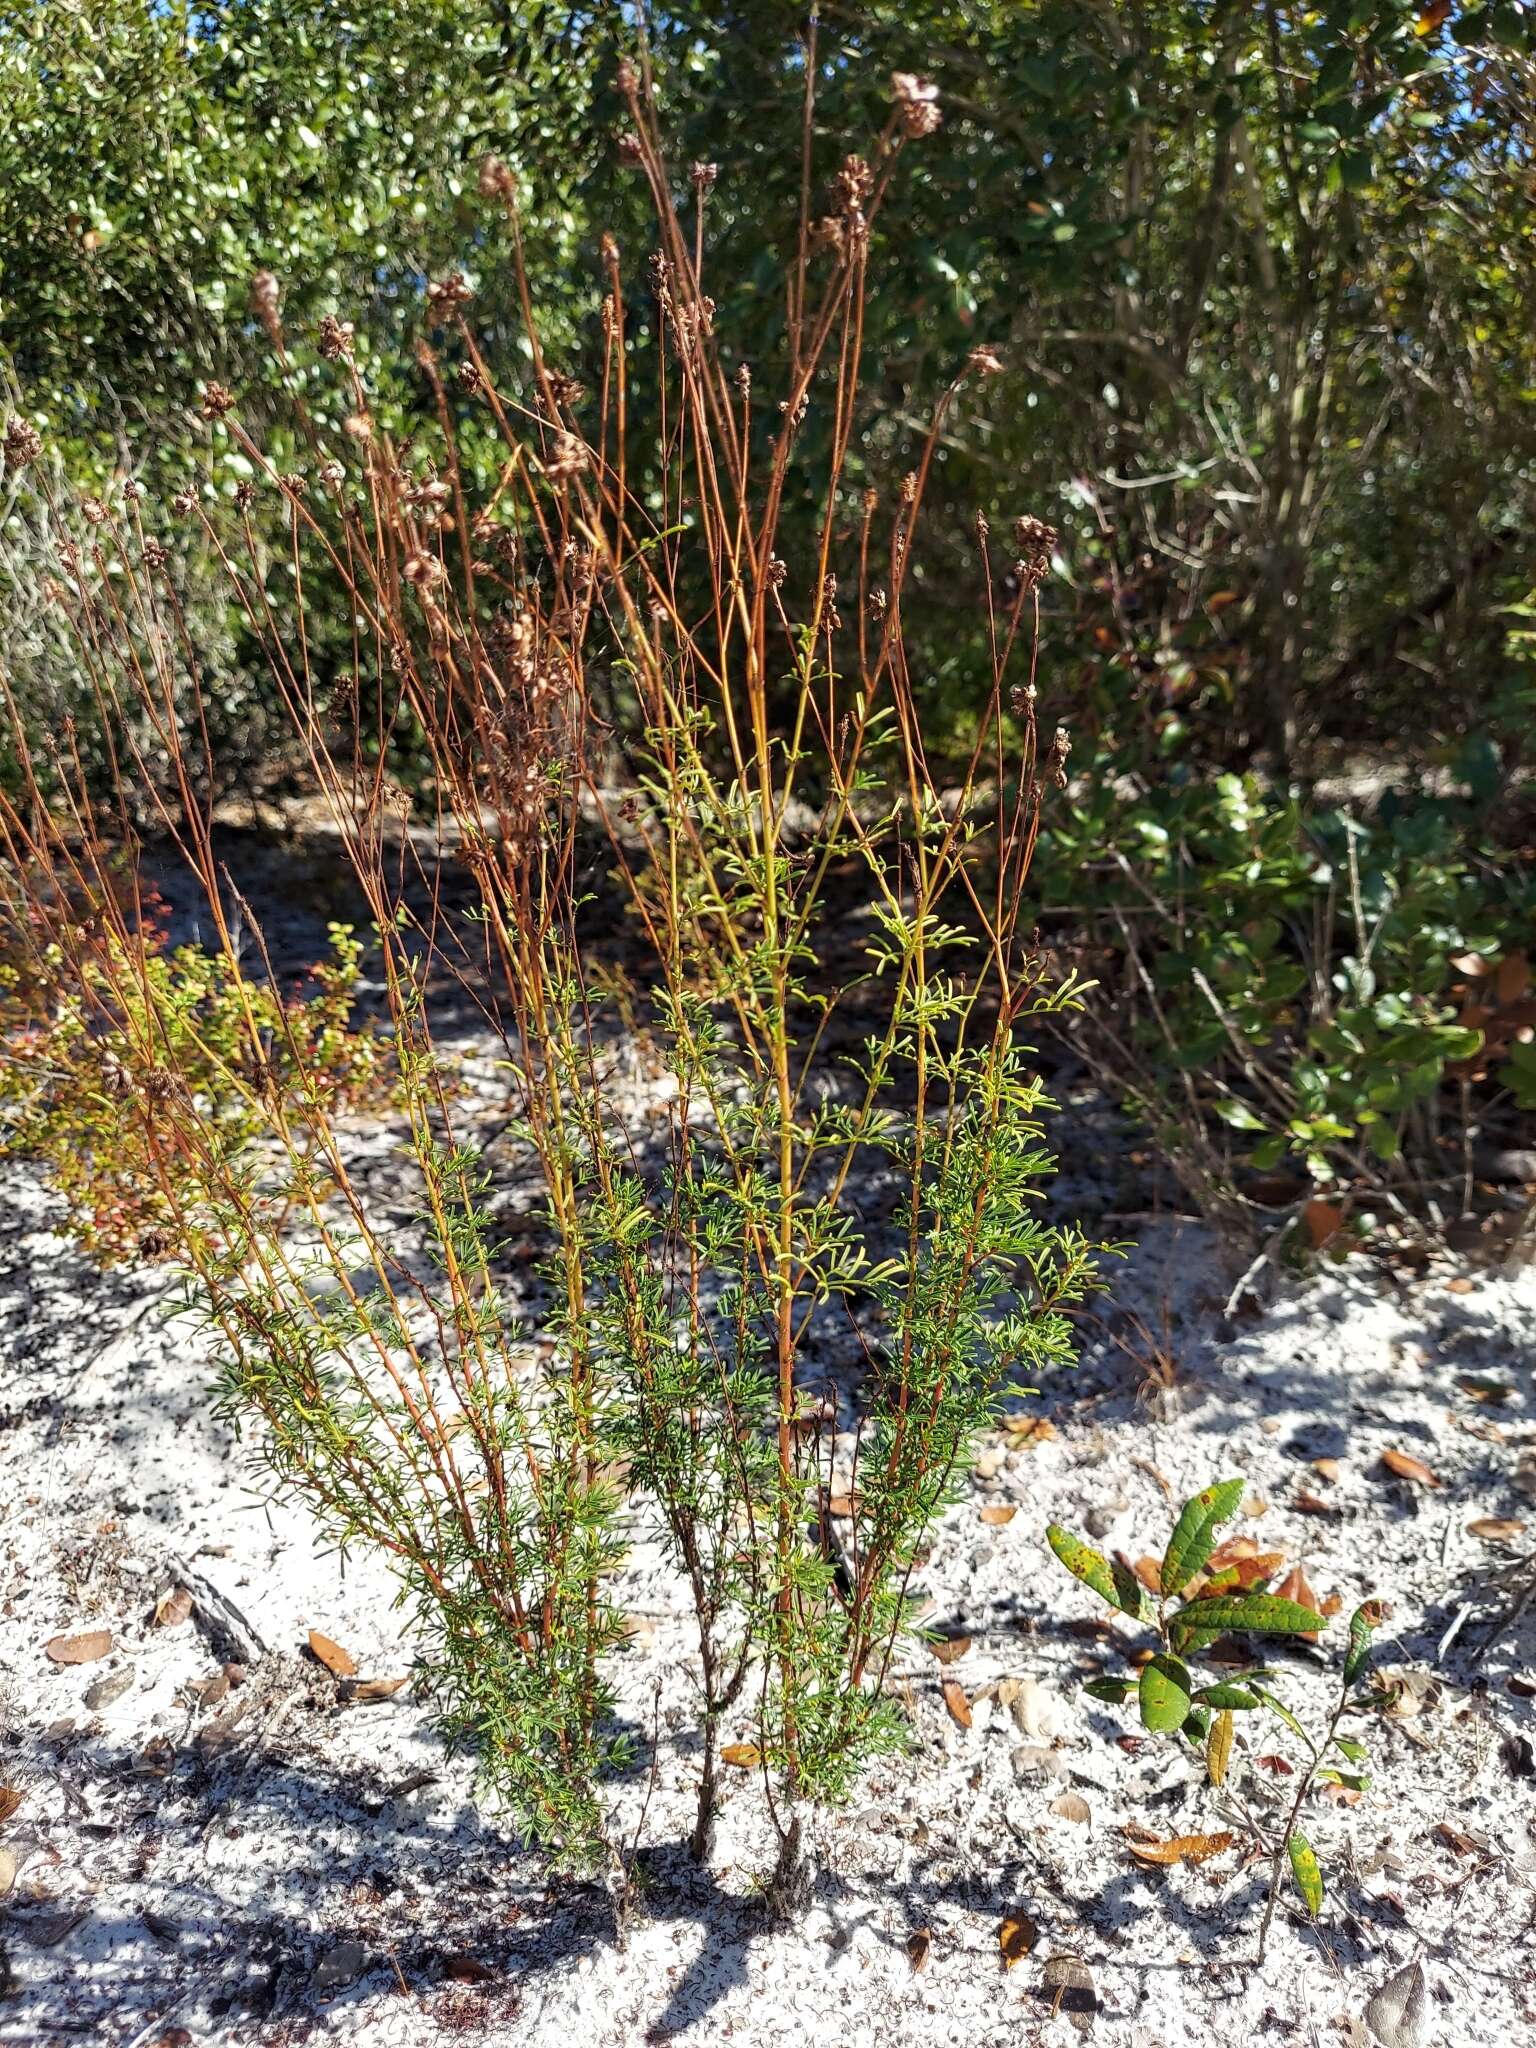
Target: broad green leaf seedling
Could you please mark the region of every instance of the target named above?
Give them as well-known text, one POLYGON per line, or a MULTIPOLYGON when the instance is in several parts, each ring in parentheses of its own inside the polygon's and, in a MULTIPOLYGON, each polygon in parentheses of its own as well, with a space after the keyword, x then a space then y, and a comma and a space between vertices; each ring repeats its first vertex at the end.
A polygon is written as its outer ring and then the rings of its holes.
POLYGON ((1365 1706, 1355 1690, 1368 1665, 1371 1632, 1382 1616, 1378 1603, 1365 1602, 1351 1616, 1338 1690, 1322 1732, 1316 1737, 1273 1688, 1274 1674, 1259 1664, 1233 1670, 1224 1658, 1218 1675, 1206 1678, 1191 1665, 1234 1638, 1316 1639, 1327 1618, 1310 1607, 1267 1590, 1279 1559, 1232 1557, 1216 1549, 1217 1531, 1237 1511, 1246 1483, 1237 1477, 1204 1488, 1183 1505, 1155 1575, 1158 1589, 1152 1592, 1124 1558, 1108 1558, 1057 1525, 1046 1532, 1051 1550, 1071 1574, 1127 1619, 1155 1631, 1157 1647, 1139 1657, 1136 1676, 1094 1676, 1084 1688, 1092 1698, 1118 1706, 1134 1697, 1146 1731, 1178 1738, 1201 1757, 1208 1782, 1240 1819, 1271 1871, 1256 1960, 1261 1961, 1286 1869, 1309 1916, 1315 1919, 1323 1906, 1324 1880, 1316 1853, 1299 1823, 1313 1787, 1327 1783, 1355 1792, 1366 1787, 1364 1747, 1339 1729, 1346 1715, 1365 1706), (1233 1781, 1236 1715, 1267 1711, 1301 1744, 1294 1794, 1282 1816, 1258 1816, 1233 1781))

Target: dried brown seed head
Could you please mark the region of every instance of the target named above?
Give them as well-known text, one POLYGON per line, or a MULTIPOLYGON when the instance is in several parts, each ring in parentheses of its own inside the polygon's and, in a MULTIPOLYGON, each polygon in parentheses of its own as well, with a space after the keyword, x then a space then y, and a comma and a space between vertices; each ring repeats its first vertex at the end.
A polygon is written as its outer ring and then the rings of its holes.
POLYGON ((335 314, 327 313, 321 320, 319 334, 319 350, 325 359, 335 361, 352 354, 355 331, 354 323, 340 320, 335 314))
POLYGON ((517 189, 515 177, 503 160, 489 153, 480 164, 477 183, 480 196, 486 199, 496 199, 509 204, 515 200, 517 189))
POLYGON ((4 436, 4 452, 7 465, 14 469, 24 468, 37 458, 42 448, 42 437, 32 423, 18 416, 11 416, 7 421, 4 436))

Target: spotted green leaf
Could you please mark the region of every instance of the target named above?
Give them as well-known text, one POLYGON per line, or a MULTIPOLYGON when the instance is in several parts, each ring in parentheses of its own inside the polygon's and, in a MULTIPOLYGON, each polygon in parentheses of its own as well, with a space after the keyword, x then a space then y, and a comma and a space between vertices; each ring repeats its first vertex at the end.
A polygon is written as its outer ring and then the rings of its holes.
POLYGON ((1193 1601, 1180 1610, 1179 1625, 1207 1639, 1216 1633, 1230 1631, 1260 1634, 1310 1634, 1326 1626, 1326 1619, 1298 1602, 1267 1594, 1219 1595, 1211 1599, 1193 1601))
POLYGON ((1153 1733, 1169 1733, 1181 1728, 1189 1714, 1192 1700, 1192 1682, 1187 1667, 1177 1659, 1164 1654, 1152 1658, 1142 1670, 1138 1687, 1138 1701, 1143 1726, 1153 1733))
POLYGON ((1161 1581, 1164 1594, 1178 1593, 1200 1569, 1214 1550, 1216 1529, 1235 1512, 1242 1498, 1245 1482, 1238 1477, 1207 1487, 1184 1504, 1162 1561, 1161 1581))
POLYGON ((1297 1830, 1289 1837, 1288 1850, 1291 1871, 1296 1888, 1311 1917, 1315 1919, 1321 1911, 1324 1897, 1323 1879, 1316 1854, 1306 1837, 1297 1830))
POLYGON ((1258 1697, 1246 1687, 1231 1683, 1217 1683, 1201 1689, 1195 1696, 1196 1703, 1221 1711, 1240 1711, 1256 1709, 1260 1702, 1258 1697))
POLYGON ((1077 1578, 1112 1606, 1136 1619, 1144 1619, 1147 1609, 1146 1597, 1134 1575, 1122 1567, 1114 1566, 1104 1556, 1058 1525, 1051 1525, 1047 1531, 1048 1544, 1060 1562, 1077 1578))

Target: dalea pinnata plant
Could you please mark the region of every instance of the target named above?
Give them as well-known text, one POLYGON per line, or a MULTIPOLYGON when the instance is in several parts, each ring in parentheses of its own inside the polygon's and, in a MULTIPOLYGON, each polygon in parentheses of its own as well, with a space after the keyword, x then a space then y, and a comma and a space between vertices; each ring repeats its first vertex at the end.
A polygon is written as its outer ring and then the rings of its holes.
MULTIPOLYGON (((928 483, 946 423, 1001 362, 977 350, 940 395, 911 467, 884 493, 849 468, 865 383, 860 314, 876 227, 898 156, 937 125, 932 89, 900 76, 885 133, 837 170, 786 271, 787 337, 770 400, 716 339, 704 267, 712 167, 696 166, 680 206, 640 73, 624 65, 625 158, 650 185, 657 233, 639 306, 627 297, 619 250, 604 244, 600 361, 585 386, 547 360, 528 288, 523 343, 505 374, 480 346, 464 278, 431 285, 434 343, 418 352, 434 409, 405 446, 378 431, 344 321, 327 322, 317 352, 343 386, 349 432, 302 476, 276 472, 223 388, 206 407, 289 514, 293 546, 280 580, 249 534, 208 524, 375 923, 420 1219, 408 1246, 374 1212, 323 1115, 305 1125, 281 1233, 233 1187, 216 1225, 182 1234, 198 1300, 224 1345, 231 1411, 255 1418, 266 1467, 336 1532, 390 1554, 420 1625, 424 1672, 445 1718, 525 1825, 573 1868, 604 1868, 623 1893, 602 1778, 632 1752, 613 1712, 622 1514, 646 1511, 693 1610, 702 1750, 694 1852, 709 1854, 722 1758, 758 1770, 781 1848, 769 1896, 791 1908, 809 1878, 805 1818, 905 1734, 885 1687, 922 1550, 1001 1394, 1071 1353, 1069 1311, 1095 1282, 1095 1247, 1044 1214, 1046 1097, 1026 1042, 1032 1023, 1077 1001, 1074 986, 1049 986, 1027 922, 1029 877, 1046 790, 1065 782, 1066 734, 1040 739, 1034 666, 1054 533, 1023 516, 1002 548, 979 517, 970 574, 991 652, 969 755, 942 785, 924 743, 924 659, 904 626, 928 483), (504 1136, 541 1179, 546 1252, 534 1290, 498 1242, 498 1174, 442 1073, 431 1008, 444 988, 487 1024, 508 1075, 504 1136), (318 557, 355 609, 354 661, 340 677, 317 673, 304 614, 305 564, 318 557), (469 504, 457 451, 468 435, 501 437, 499 484, 469 504), (413 796, 385 766, 425 762, 413 796), (817 536, 801 559, 780 553, 788 530, 817 536)), ((518 247, 516 180, 487 163, 480 194, 518 247)), ((196 703, 184 665, 165 690, 196 703)))
MULTIPOLYGON (((1160 1562, 1145 1576, 1118 1555, 1112 1560, 1055 1524, 1046 1533, 1051 1550, 1070 1573, 1119 1613, 1154 1632, 1157 1648, 1137 1657, 1137 1675, 1092 1677, 1083 1688, 1092 1698, 1116 1705, 1135 1700, 1142 1726, 1152 1734, 1171 1735, 1203 1761, 1204 1773, 1224 1810, 1238 1819, 1256 1850, 1270 1863, 1270 1882, 1257 1946, 1260 1963, 1286 1871, 1311 1918, 1321 1911, 1325 1890, 1318 1858, 1300 1823, 1306 1801, 1317 1784, 1333 1784, 1355 1794, 1367 1786, 1365 1747, 1340 1729, 1347 1716, 1371 1711, 1375 1704, 1360 1686, 1368 1670, 1371 1634, 1383 1616, 1378 1602, 1365 1602, 1351 1615, 1337 1690, 1318 1733, 1314 1734, 1275 1690, 1276 1673, 1232 1655, 1235 1639, 1268 1637, 1313 1642, 1328 1622, 1318 1608, 1267 1590, 1281 1559, 1262 1555, 1225 1558, 1216 1546, 1216 1531, 1238 1510, 1246 1483, 1236 1478, 1207 1487, 1184 1503, 1160 1562), (1276 1810, 1258 1815, 1238 1787, 1236 1717, 1261 1712, 1273 1716, 1302 1747, 1297 1761, 1285 1767, 1296 1782, 1276 1810), (1192 1668, 1192 1662, 1208 1657, 1218 1668, 1206 1678, 1192 1668)), ((1198 1860, 1233 1844, 1229 1833, 1181 1838, 1136 1852, 1146 1861, 1198 1860)), ((1263 1801, 1263 1787, 1249 1787, 1263 1801)))

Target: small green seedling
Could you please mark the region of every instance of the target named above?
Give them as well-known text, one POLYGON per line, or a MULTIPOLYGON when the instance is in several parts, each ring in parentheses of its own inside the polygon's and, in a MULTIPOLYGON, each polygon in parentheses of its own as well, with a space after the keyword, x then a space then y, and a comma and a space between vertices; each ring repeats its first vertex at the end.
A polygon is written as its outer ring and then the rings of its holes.
POLYGON ((1210 1785, 1222 1789, 1270 1865, 1270 1886, 1257 1949, 1260 1963, 1286 1868, 1310 1916, 1317 1917, 1323 1903, 1323 1878, 1315 1852, 1298 1825, 1303 1806, 1314 1784, 1329 1783, 1357 1792, 1366 1786, 1364 1746, 1338 1731, 1346 1711, 1361 1705, 1354 1691, 1368 1663, 1370 1635, 1383 1613, 1375 1601, 1360 1606, 1351 1617, 1339 1691, 1320 1742, 1270 1687, 1273 1674, 1259 1665, 1234 1672, 1226 1665, 1207 1682, 1190 1667, 1219 1640, 1234 1637, 1314 1638, 1326 1625, 1326 1617, 1299 1602, 1267 1591, 1274 1561, 1243 1559, 1209 1569, 1219 1527, 1236 1512, 1246 1486, 1236 1477, 1205 1488, 1183 1505, 1157 1572, 1158 1589, 1151 1593, 1124 1558, 1109 1559, 1058 1525, 1046 1532, 1051 1549, 1071 1573, 1118 1612, 1155 1630, 1159 1646, 1132 1677, 1101 1676, 1085 1682, 1089 1696, 1116 1705, 1135 1696, 1142 1724, 1152 1734, 1172 1734, 1201 1755, 1210 1785), (1270 1712, 1304 1745, 1295 1795, 1281 1825, 1258 1821, 1229 1782, 1236 1714, 1270 1712))

